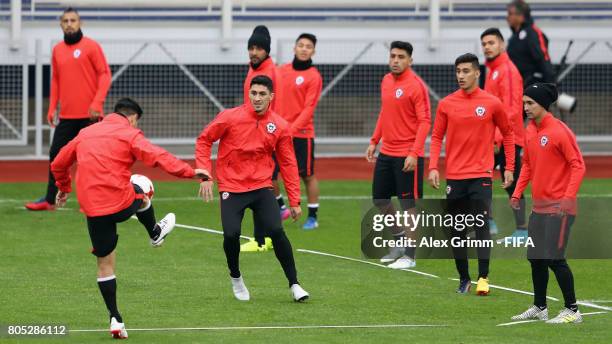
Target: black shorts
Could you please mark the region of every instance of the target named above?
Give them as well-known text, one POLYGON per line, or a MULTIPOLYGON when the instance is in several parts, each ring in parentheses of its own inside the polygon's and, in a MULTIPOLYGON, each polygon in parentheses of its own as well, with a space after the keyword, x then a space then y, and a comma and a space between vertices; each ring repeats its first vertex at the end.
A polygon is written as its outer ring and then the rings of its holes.
POLYGON ((248 208, 252 210, 256 229, 260 229, 264 231, 263 235, 268 236, 271 231, 277 231, 282 230, 281 220, 279 214, 280 210, 272 189, 264 188, 256 190, 242 193, 220 192, 221 217, 224 236, 228 237, 237 238, 241 235, 241 225, 244 215, 245 210, 248 208))
POLYGON ((565 259, 565 253, 570 233, 570 229, 576 217, 572 215, 561 216, 554 214, 544 214, 532 212, 529 219, 528 230, 528 235, 533 242, 534 246, 528 246, 527 255, 529 259, 549 259, 558 260, 565 259))
MULTIPOLYGON (((492 178, 488 177, 454 180, 448 179, 446 188, 447 208, 447 212, 451 214, 476 214, 486 213, 488 215, 492 199, 492 178)), ((488 221, 485 221, 485 227, 488 227, 488 221)))
MULTIPOLYGON (((513 184, 509 187, 504 190, 511 196, 514 191, 517 182, 519 177, 522 165, 521 156, 522 147, 515 144, 515 166, 513 174, 514 178, 513 184)), ((500 167, 500 172, 503 180, 504 171, 505 173, 506 162, 504 150, 504 147, 502 146, 498 154, 494 154, 494 165, 500 167)))
MULTIPOLYGON (((108 215, 93 217, 87 217, 87 221, 88 229, 92 245, 91 253, 98 257, 105 257, 114 251, 118 242, 117 223, 126 221, 139 210, 143 202, 142 197, 137 197, 130 206, 116 213, 108 215)), ((143 194, 143 191, 137 185, 132 184, 137 194, 143 194)))
POLYGON ((417 157, 417 166, 415 170, 407 172, 402 171, 406 157, 393 157, 381 153, 377 156, 374 172, 372 187, 372 196, 375 201, 390 199, 393 195, 400 199, 414 200, 408 206, 408 208, 413 208, 415 203, 414 201, 423 197, 423 187, 424 157, 417 157))
MULTIPOLYGON (((299 176, 303 178, 314 175, 314 153, 315 145, 314 138, 293 138, 293 142, 298 168, 299 176)), ((274 155, 275 167, 273 174, 272 180, 277 180, 280 169, 277 161, 274 155)))

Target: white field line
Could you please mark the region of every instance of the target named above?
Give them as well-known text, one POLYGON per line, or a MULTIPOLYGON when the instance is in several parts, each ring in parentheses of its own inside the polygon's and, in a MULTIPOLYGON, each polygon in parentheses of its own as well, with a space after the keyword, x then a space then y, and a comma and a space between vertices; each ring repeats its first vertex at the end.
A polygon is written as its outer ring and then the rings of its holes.
MULTIPOLYGON (((527 320, 517 321, 499 324, 495 326, 501 327, 499 326, 509 326, 522 324, 536 322, 540 322, 543 320, 537 320, 533 319, 535 320, 527 320)), ((582 316, 587 316, 594 315, 605 314, 609 312, 599 311, 597 312, 582 313, 582 316)))
MULTIPOLYGON (((194 226, 179 224, 175 224, 175 228, 176 227, 195 230, 214 234, 223 235, 223 232, 218 230, 202 227, 194 226)), ((248 240, 253 240, 253 238, 247 236, 241 235, 240 238, 248 240)), ((137 220, 137 216, 132 216, 131 219, 137 220)))
MULTIPOLYGON (((308 253, 313 254, 325 256, 341 259, 357 262, 385 268, 390 269, 386 265, 375 263, 365 260, 336 255, 317 251, 302 249, 297 249, 296 251, 304 253, 308 253)), ((439 276, 411 269, 402 269, 400 270, 418 274, 433 278, 439 278, 439 276)))
MULTIPOLYGON (((71 208, 68 208, 62 207, 64 208, 58 208, 54 210, 61 211, 71 211, 75 209, 71 208)), ((22 206, 23 207, 14 207, 15 210, 18 210, 29 211, 29 210, 22 206)))
MULTIPOLYGON (((130 331, 213 331, 233 331, 256 330, 282 330, 305 329, 353 329, 376 328, 386 329, 393 328, 408 328, 431 327, 446 327, 449 325, 421 324, 373 324, 371 325, 314 325, 292 326, 247 326, 225 327, 188 327, 166 328, 126 328, 130 331)), ((82 329, 70 330, 69 328, 69 333, 76 332, 105 332, 110 331, 107 329, 82 329)))
POLYGON ((612 303, 612 300, 582 300, 582 302, 599 303, 612 303))

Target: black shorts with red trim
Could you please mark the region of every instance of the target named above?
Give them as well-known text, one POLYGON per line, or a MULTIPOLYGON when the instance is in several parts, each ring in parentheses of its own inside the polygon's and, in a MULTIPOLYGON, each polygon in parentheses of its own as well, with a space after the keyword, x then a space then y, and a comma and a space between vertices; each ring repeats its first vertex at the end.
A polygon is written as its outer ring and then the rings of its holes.
POLYGON ((529 259, 547 259, 558 260, 565 259, 565 253, 567 246, 570 233, 570 229, 575 219, 575 215, 563 215, 538 213, 532 212, 529 219, 528 230, 528 235, 533 242, 533 246, 528 246, 527 255, 529 259))
MULTIPOLYGON (((293 142, 298 168, 299 176, 303 178, 305 177, 314 175, 314 151, 315 145, 314 138, 302 138, 294 137, 293 142)), ((275 167, 273 174, 272 180, 277 180, 280 171, 278 163, 274 155, 275 167)))
MULTIPOLYGON (((372 196, 374 200, 385 200, 395 196, 399 199, 408 199, 415 200, 423 197, 423 187, 424 157, 417 157, 417 166, 415 170, 407 172, 402 171, 406 157, 396 157, 390 156, 380 153, 377 158, 374 170, 372 189, 372 196)), ((414 202, 411 202, 410 208, 414 207, 414 202)))
POLYGON ((91 217, 87 216, 87 224, 92 246, 91 253, 98 257, 105 257, 114 251, 118 242, 117 223, 126 221, 139 210, 143 202, 143 198, 142 196, 144 193, 140 187, 134 184, 132 184, 136 193, 136 197, 132 204, 126 208, 116 213, 102 216, 91 217))

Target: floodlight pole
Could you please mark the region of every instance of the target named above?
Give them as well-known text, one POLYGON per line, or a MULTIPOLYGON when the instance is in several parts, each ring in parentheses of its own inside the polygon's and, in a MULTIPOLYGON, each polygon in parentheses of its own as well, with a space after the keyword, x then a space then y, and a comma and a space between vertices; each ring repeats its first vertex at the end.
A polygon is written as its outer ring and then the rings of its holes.
POLYGON ((221 32, 222 36, 221 43, 221 50, 228 50, 231 48, 232 32, 233 19, 232 14, 232 0, 223 0, 222 4, 221 19, 222 25, 221 32))
POLYGON ((429 50, 433 51, 438 48, 438 43, 440 36, 440 0, 430 0, 429 7, 429 29, 430 33, 429 50))
POLYGON ((19 50, 21 45, 21 30, 22 26, 21 17, 22 7, 21 0, 11 0, 11 34, 10 49, 14 51, 19 50))

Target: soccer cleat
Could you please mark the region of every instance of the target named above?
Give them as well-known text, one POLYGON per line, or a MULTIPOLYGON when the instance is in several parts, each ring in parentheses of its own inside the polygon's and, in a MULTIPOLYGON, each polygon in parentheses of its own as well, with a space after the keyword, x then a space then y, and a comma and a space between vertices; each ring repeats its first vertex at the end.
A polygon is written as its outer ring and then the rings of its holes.
POLYGON ((308 217, 305 223, 303 224, 302 229, 307 230, 312 230, 318 228, 318 223, 316 218, 312 217, 308 217))
POLYGON ((494 219, 490 218, 492 219, 489 219, 489 231, 491 235, 497 235, 499 231, 499 230, 496 223, 494 219))
POLYGON ((240 250, 242 252, 265 252, 270 250, 273 249, 272 241, 271 238, 267 237, 265 239, 265 244, 263 245, 259 245, 257 241, 253 239, 246 243, 241 245, 240 250))
POLYGON ((528 236, 528 232, 527 229, 519 229, 517 228, 514 233, 510 236, 516 238, 525 238, 525 240, 528 236))
POLYGON ((471 286, 471 282, 468 278, 468 280, 460 280, 458 289, 456 291, 457 293, 462 294, 467 294, 470 292, 471 286))
POLYGON ((245 284, 244 283, 242 276, 241 277, 235 278, 231 277, 232 288, 234 295, 238 300, 243 301, 249 301, 250 299, 250 295, 248 290, 245 284))
POLYGON ((393 269, 410 269, 415 267, 416 265, 416 261, 412 258, 408 256, 404 255, 398 259, 394 262, 386 266, 393 269))
POLYGON ((290 287, 294 301, 298 302, 302 302, 307 300, 309 298, 309 294, 298 284, 294 284, 290 287))
POLYGON ((389 249, 389 253, 381 258, 380 261, 382 263, 388 263, 392 262, 396 260, 404 255, 404 248, 394 247, 389 249))
POLYGON ((166 236, 172 231, 175 226, 176 219, 174 213, 168 213, 165 217, 160 220, 155 226, 160 228, 160 233, 157 239, 151 239, 150 242, 153 247, 160 247, 163 243, 166 236))
POLYGON ((488 278, 482 278, 482 277, 478 279, 477 284, 476 290, 476 294, 480 296, 487 296, 489 293, 489 282, 488 278))
POLYGON ((566 308, 564 308, 556 317, 545 322, 551 324, 574 323, 579 323, 583 322, 583 319, 581 314, 578 309, 575 312, 570 309, 566 308))
POLYGON ((120 322, 117 321, 115 317, 111 317, 110 327, 110 331, 111 335, 114 339, 126 339, 128 338, 128 334, 124 323, 120 322))
POLYGON ((55 205, 47 202, 44 197, 37 200, 38 201, 30 202, 25 204, 25 208, 32 211, 50 211, 55 210, 55 205))
POLYGON ((511 317, 511 320, 529 320, 533 319, 538 320, 548 320, 548 310, 547 308, 541 309, 537 306, 533 305, 531 307, 524 312, 520 314, 511 317))
POLYGON ((289 209, 285 207, 280 210, 280 216, 282 221, 284 221, 288 219, 291 215, 291 213, 289 209))

